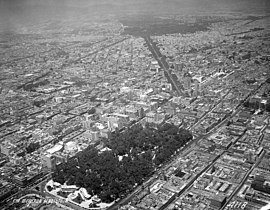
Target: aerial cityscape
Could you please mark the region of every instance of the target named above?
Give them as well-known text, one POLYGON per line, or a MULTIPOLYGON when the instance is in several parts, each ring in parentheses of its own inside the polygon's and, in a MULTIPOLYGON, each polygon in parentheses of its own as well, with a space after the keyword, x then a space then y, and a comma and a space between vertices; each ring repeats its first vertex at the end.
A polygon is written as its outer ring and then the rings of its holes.
POLYGON ((115 0, 13 0, 0 0, 0 196, 0 210, 251 210, 270 209, 270 2, 266 0, 115 0))

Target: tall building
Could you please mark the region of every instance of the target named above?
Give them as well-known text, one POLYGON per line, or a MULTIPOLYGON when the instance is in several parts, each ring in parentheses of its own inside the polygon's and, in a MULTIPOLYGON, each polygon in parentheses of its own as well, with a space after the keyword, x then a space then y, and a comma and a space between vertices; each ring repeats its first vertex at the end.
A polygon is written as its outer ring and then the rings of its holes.
POLYGON ((141 107, 129 106, 131 107, 126 107, 124 113, 129 116, 130 119, 142 118, 144 115, 144 109, 141 107))
POLYGON ((207 94, 207 90, 205 86, 201 84, 200 85, 200 95, 202 96, 206 94, 207 94))
POLYGON ((222 195, 217 195, 215 196, 211 199, 209 200, 211 201, 210 206, 211 207, 215 209, 220 209, 226 202, 227 197, 222 195))
POLYGON ((82 122, 83 128, 87 130, 91 129, 92 125, 93 127, 94 122, 91 118, 91 115, 87 114, 85 114, 82 122))
POLYGON ((100 136, 102 137, 109 138, 111 134, 110 130, 108 129, 104 129, 100 130, 100 136))
POLYGON ((116 128, 120 129, 129 124, 129 116, 127 115, 115 113, 111 114, 107 119, 108 125, 109 130, 112 131, 116 129, 114 128, 116 128))
POLYGON ((93 141, 97 141, 99 139, 100 133, 98 130, 93 130, 89 132, 91 133, 91 138, 93 141))
POLYGON ((194 83, 194 87, 193 96, 196 97, 200 95, 200 86, 199 81, 195 79, 194 83))
POLYGON ((183 77, 184 81, 184 87, 186 90, 190 90, 192 77, 191 76, 189 72, 186 72, 184 75, 184 79, 183 77))
POLYGON ((47 170, 54 170, 56 166, 56 157, 52 156, 54 155, 48 154, 42 154, 40 158, 41 160, 41 165, 47 170))
POLYGON ((155 122, 155 117, 156 113, 154 112, 149 112, 147 113, 146 114, 146 119, 145 117, 146 121, 146 122, 150 123, 155 122))

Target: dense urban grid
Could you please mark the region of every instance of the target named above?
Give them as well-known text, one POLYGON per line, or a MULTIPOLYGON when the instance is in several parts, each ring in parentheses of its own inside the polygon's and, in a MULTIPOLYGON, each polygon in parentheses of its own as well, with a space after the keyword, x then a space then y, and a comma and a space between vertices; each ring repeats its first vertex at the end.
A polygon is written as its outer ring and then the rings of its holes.
POLYGON ((118 18, 114 16, 105 16, 90 20, 83 16, 77 17, 76 22, 72 19, 47 21, 25 27, 17 27, 16 33, 0 34, 0 202, 0 209, 64 209, 177 210, 240 209, 257 210, 270 203, 270 64, 269 16, 253 16, 233 14, 207 15, 197 15, 131 16, 118 18))

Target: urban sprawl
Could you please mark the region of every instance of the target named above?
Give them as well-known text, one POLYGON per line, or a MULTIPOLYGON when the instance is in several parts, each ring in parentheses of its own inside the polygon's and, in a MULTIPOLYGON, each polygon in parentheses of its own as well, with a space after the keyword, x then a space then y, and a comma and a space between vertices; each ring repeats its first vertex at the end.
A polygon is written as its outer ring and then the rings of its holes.
POLYGON ((120 21, 113 16, 105 17, 103 21, 94 19, 90 22, 81 17, 75 20, 47 21, 34 25, 18 26, 15 34, 1 34, 0 39, 0 196, 0 209, 49 209, 168 210, 226 210, 235 209, 258 210, 270 202, 270 60, 269 16, 223 15, 209 16, 175 16, 156 17, 162 29, 168 20, 175 20, 180 28, 179 33, 156 32, 152 25, 142 26, 134 35, 136 21, 120 21), (185 31, 181 33, 181 27, 188 27, 185 31), (199 30, 188 30, 196 26, 199 30))

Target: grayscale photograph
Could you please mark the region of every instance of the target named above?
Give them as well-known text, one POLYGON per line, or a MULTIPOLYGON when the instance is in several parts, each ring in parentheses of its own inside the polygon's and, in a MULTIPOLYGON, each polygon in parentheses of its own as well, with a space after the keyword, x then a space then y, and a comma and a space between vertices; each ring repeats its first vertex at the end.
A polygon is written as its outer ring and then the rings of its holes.
POLYGON ((0 0, 0 210, 270 210, 270 0, 0 0))

